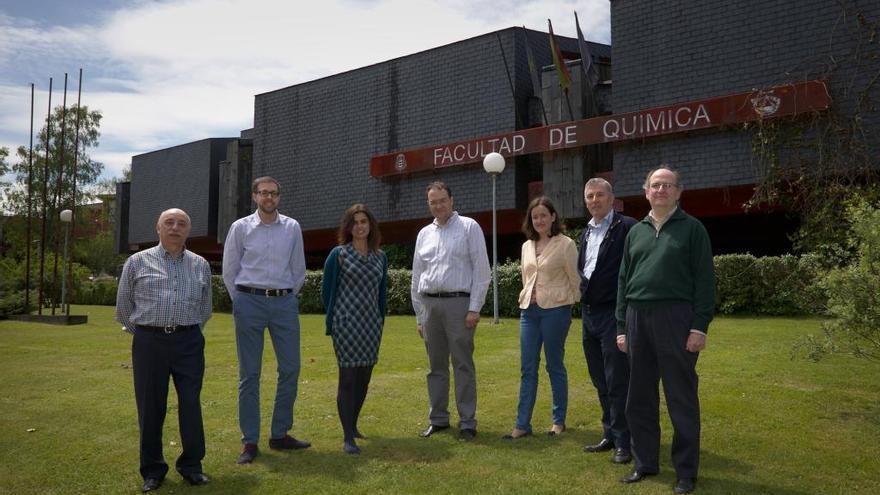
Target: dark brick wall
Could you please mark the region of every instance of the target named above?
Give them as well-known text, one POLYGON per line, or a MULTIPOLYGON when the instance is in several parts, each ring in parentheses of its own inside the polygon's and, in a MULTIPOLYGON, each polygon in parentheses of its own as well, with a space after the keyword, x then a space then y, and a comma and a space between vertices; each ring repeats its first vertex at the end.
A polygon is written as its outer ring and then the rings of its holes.
POLYGON ((159 214, 166 209, 176 207, 185 210, 192 218, 192 229, 190 234, 191 238, 216 236, 218 189, 218 162, 225 158, 226 143, 235 138, 212 138, 181 145, 132 157, 132 178, 130 190, 130 201, 128 243, 146 243, 159 241, 154 227, 159 214))
MULTIPOLYGON (((343 211, 354 202, 367 202, 381 222, 429 217, 423 187, 434 178, 446 181, 453 190, 457 209, 464 214, 491 210, 491 182, 479 165, 453 168, 435 173, 379 180, 369 176, 369 158, 375 155, 512 131, 527 126, 528 97, 533 94, 524 44, 531 43, 539 66, 551 63, 545 33, 510 28, 415 54, 256 96, 254 126, 249 134, 254 140, 254 176, 273 175, 283 184, 281 211, 298 219, 306 230, 336 227, 343 211), (507 59, 515 98, 512 94, 503 57, 507 59)), ((521 167, 511 162, 498 181, 498 209, 517 207, 517 193, 524 194, 525 188, 516 186, 521 167)), ((561 39, 563 50, 577 52, 575 39, 561 39)), ((607 55, 608 46, 590 45, 597 51, 594 56, 607 55)))
MULTIPOLYGON (((613 108, 617 114, 666 104, 746 91, 756 88, 823 77, 827 77, 836 112, 849 113, 855 100, 848 92, 868 86, 867 79, 879 72, 880 60, 859 56, 860 52, 868 54, 870 31, 862 21, 875 24, 880 18, 880 1, 783 0, 774 2, 714 0, 699 1, 611 0, 611 14, 614 66, 613 108)), ((614 160, 616 191, 619 196, 639 194, 644 175, 651 167, 666 161, 680 169, 688 188, 703 188, 754 183, 757 173, 751 150, 751 134, 737 129, 726 129, 615 145, 614 160)), ((865 114, 865 127, 876 134, 880 127, 877 111, 865 114)), ((877 87, 870 89, 876 99, 877 87)))

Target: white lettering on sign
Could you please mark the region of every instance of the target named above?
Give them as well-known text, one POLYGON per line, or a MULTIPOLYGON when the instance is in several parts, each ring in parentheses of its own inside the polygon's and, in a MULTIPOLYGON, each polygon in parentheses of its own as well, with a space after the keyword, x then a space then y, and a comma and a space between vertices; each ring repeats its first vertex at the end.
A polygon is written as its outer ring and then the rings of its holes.
POLYGON ((603 125, 602 133, 605 140, 629 138, 659 133, 680 131, 699 126, 712 126, 712 121, 704 104, 699 104, 695 109, 690 106, 683 106, 672 109, 664 109, 609 118, 603 125))
POLYGON ((561 128, 549 128, 549 146, 552 148, 563 146, 576 145, 576 125, 571 125, 561 128))
MULTIPOLYGON (((526 146, 526 136, 519 134, 514 135, 446 146, 433 149, 433 166, 442 167, 472 162, 484 157, 491 152, 498 152, 508 156, 514 155, 523 151, 526 146)), ((573 135, 573 129, 569 134, 573 135)), ((574 138, 569 138, 568 141, 574 138)))

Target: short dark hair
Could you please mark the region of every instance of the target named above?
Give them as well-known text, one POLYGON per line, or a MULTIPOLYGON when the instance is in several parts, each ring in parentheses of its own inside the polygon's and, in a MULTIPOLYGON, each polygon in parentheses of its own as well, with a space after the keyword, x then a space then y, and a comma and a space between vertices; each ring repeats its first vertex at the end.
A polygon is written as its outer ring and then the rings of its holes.
POLYGON ((453 196, 452 192, 449 186, 443 182, 438 180, 439 181, 434 181, 429 184, 426 189, 426 194, 433 189, 442 191, 446 191, 449 197, 452 198, 453 196))
POLYGON ((352 230, 355 220, 355 214, 360 213, 365 214, 368 220, 370 229, 367 240, 368 248, 372 251, 378 251, 381 241, 381 235, 378 223, 373 215, 365 204, 357 203, 347 209, 343 215, 337 235, 337 240, 340 245, 351 243, 353 239, 352 230))
POLYGON ((656 167, 652 168, 647 174, 643 185, 643 189, 647 189, 652 175, 659 170, 665 169, 671 172, 674 176, 676 181, 676 185, 679 190, 683 189, 683 185, 681 179, 681 175, 679 171, 666 164, 661 164, 656 167))
POLYGON ((532 210, 538 206, 544 206, 552 214, 556 216, 552 224, 549 236, 552 237, 560 233, 564 230, 564 226, 551 200, 545 196, 539 196, 532 200, 529 205, 523 223, 522 230, 528 239, 535 241, 539 239, 540 235, 535 231, 532 223, 531 214, 532 210))
POLYGON ((277 180, 270 176, 263 176, 257 178, 253 180, 252 185, 252 193, 258 193, 258 188, 260 184, 270 182, 275 184, 280 195, 281 189, 280 183, 277 180))

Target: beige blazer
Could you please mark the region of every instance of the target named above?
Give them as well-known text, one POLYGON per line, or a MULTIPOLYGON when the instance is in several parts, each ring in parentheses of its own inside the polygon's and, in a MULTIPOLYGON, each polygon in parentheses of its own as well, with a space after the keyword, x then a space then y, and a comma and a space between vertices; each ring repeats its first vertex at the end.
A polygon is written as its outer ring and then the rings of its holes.
POLYGON ((579 288, 580 278, 577 268, 578 253, 574 241, 562 233, 551 237, 540 257, 536 256, 534 241, 528 240, 522 245, 521 262, 521 268, 523 288, 519 296, 519 307, 526 310, 530 304, 532 290, 536 289, 536 302, 540 308, 549 309, 579 302, 581 295, 579 288))

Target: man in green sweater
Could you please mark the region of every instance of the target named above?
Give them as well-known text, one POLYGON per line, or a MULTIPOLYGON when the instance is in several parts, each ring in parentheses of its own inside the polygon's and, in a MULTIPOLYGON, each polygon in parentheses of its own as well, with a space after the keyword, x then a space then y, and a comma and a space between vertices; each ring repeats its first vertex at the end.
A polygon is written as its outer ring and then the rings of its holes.
POLYGON ((663 165, 648 174, 644 189, 652 209, 644 220, 631 228, 626 240, 620 269, 617 301, 618 347, 628 354, 631 369, 626 414, 631 432, 631 448, 635 461, 634 470, 620 481, 632 484, 659 472, 659 383, 662 378, 667 407, 674 430, 671 458, 676 471, 675 493, 691 493, 695 488, 699 463, 700 413, 696 365, 699 352, 705 348, 707 331, 714 312, 714 273, 710 240, 703 224, 677 207, 682 189, 678 173, 663 165))

